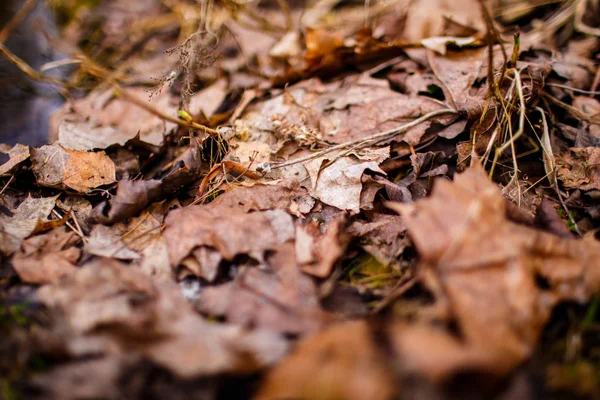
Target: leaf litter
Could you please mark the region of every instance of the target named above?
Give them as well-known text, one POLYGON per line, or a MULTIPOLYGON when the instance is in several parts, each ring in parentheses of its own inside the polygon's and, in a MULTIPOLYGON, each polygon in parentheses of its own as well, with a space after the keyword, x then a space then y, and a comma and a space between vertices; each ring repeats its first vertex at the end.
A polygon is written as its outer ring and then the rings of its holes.
POLYGON ((0 347, 3 358, 19 361, 1 365, 0 391, 5 398, 153 398, 362 399, 482 397, 540 398, 566 392, 592 397, 600 395, 600 382, 591 377, 597 370, 597 294, 600 289, 599 196, 597 22, 592 19, 593 1, 558 7, 533 2, 429 1, 354 4, 322 1, 304 4, 143 0, 129 4, 64 2, 51 5, 62 17, 61 36, 76 50, 63 63, 74 66, 69 81, 53 81, 69 99, 52 117, 48 144, 35 149, 26 143, 2 147, 0 215, 1 252, 0 327, 8 345, 0 347), (575 379, 559 379, 563 370, 575 379))

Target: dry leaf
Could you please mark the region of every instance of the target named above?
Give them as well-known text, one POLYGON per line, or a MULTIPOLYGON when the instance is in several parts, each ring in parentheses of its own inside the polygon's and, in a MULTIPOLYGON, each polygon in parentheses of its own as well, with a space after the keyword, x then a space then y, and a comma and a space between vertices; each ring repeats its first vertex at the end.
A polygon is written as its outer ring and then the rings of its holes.
POLYGON ((299 224, 296 225, 296 237, 295 242, 296 260, 303 272, 321 278, 325 278, 331 274, 332 270, 336 263, 343 255, 348 242, 348 238, 344 231, 345 226, 347 222, 347 215, 340 213, 329 223, 323 233, 316 222, 310 221, 303 225, 299 224))
POLYGON ((97 222, 107 224, 112 224, 134 216, 151 204, 171 195, 177 190, 197 180, 205 170, 207 166, 202 158, 198 142, 194 140, 192 146, 181 156, 181 160, 160 180, 141 180, 137 181, 123 180, 119 182, 116 195, 110 202, 103 202, 96 206, 91 217, 97 222))
POLYGON ((481 11, 480 5, 477 1, 471 0, 450 1, 448 0, 419 0, 410 3, 406 19, 406 25, 404 31, 404 35, 407 41, 416 42, 429 37, 443 35, 446 24, 446 20, 452 20, 457 22, 464 26, 469 26, 480 32, 485 32, 485 26, 481 11))
POLYGON ((315 331, 325 322, 326 316, 320 308, 315 284, 309 277, 302 274, 296 264, 296 257, 293 243, 289 242, 281 245, 266 258, 265 263, 258 266, 245 266, 240 268, 234 280, 217 286, 205 288, 196 301, 196 307, 202 312, 217 316, 224 316, 228 322, 244 326, 255 326, 277 332, 292 334, 304 334, 315 331))
POLYGON ((381 214, 375 214, 371 221, 354 221, 348 230, 349 234, 360 237, 363 249, 372 255, 382 264, 386 266, 394 262, 402 252, 406 246, 403 239, 406 227, 401 217, 397 216, 381 214))
POLYGON ((428 37, 421 40, 421 43, 424 47, 434 51, 442 55, 446 55, 447 47, 449 45, 453 45, 459 47, 464 47, 476 43, 476 38, 472 37, 464 37, 438 36, 436 37, 428 37))
POLYGON ((584 148, 571 148, 566 152, 556 157, 558 179, 562 182, 565 187, 584 190, 600 190, 600 149, 595 147, 586 147, 584 148))
POLYGON ((379 168, 377 161, 364 162, 348 157, 339 158, 325 168, 321 169, 323 163, 330 159, 327 157, 314 160, 306 164, 306 167, 314 181, 314 189, 310 192, 312 196, 322 201, 323 203, 334 206, 342 210, 347 210, 357 214, 360 211, 363 173, 367 170, 384 174, 386 173, 379 168))
POLYGON ((294 227, 292 217, 282 210, 272 210, 248 213, 236 208, 228 209, 210 205, 204 206, 193 206, 175 210, 166 217, 166 229, 164 233, 168 248, 171 265, 176 268, 196 247, 207 246, 216 250, 227 260, 232 260, 236 255, 245 254, 259 261, 263 261, 267 251, 275 250, 284 243, 294 238, 294 227))
POLYGON ((34 232, 39 225, 44 223, 54 207, 58 196, 53 197, 43 198, 37 199, 29 197, 25 200, 15 209, 9 209, 11 214, 0 213, 0 250, 5 254, 10 254, 18 250, 23 240, 34 232))
POLYGON ((58 145, 46 145, 38 149, 31 149, 31 158, 38 185, 67 189, 71 189, 81 193, 87 193, 92 189, 115 182, 115 166, 112 160, 103 152, 90 152, 65 149, 58 145))
POLYGON ((85 249, 87 253, 99 256, 124 260, 131 260, 140 258, 140 255, 136 251, 130 250, 127 246, 121 239, 121 232, 108 226, 98 224, 93 227, 88 240, 85 245, 85 249))
POLYGON ((0 166, 0 176, 13 174, 17 168, 19 166, 26 160, 30 158, 30 147, 19 144, 17 144, 8 151, 9 160, 0 166))
MULTIPOLYGON (((456 176, 454 183, 438 180, 431 197, 422 200, 411 206, 396 203, 389 205, 404 216, 411 237, 421 257, 421 270, 433 272, 428 283, 439 289, 441 304, 448 304, 451 315, 456 319, 464 344, 452 351, 458 354, 447 361, 439 360, 435 363, 435 369, 420 371, 432 378, 438 379, 466 366, 455 359, 472 360, 473 353, 477 355, 478 367, 503 376, 530 355, 554 305, 560 300, 585 301, 600 288, 600 246, 592 241, 566 240, 513 223, 506 219, 506 203, 497 186, 490 182, 480 165, 456 176), (538 286, 539 278, 547 280, 548 288, 538 286)), ((430 350, 429 342, 424 340, 421 347, 410 347, 410 357, 425 359, 430 350)))
POLYGON ((297 184, 293 183, 279 182, 275 185, 267 185, 259 182, 259 183, 250 187, 237 186, 225 187, 226 192, 219 196, 216 200, 211 203, 212 207, 234 208, 238 208, 246 212, 259 211, 263 211, 273 209, 290 209, 294 207, 298 207, 304 210, 308 207, 312 208, 314 202, 310 205, 310 200, 307 199, 307 192, 297 184), (303 204, 308 202, 309 204, 303 206, 298 203, 303 204))
POLYGON ((178 201, 174 200, 169 202, 164 201, 153 204, 143 211, 140 215, 109 226, 95 225, 85 245, 85 250, 90 254, 126 260, 135 260, 134 264, 139 266, 144 271, 158 280, 171 279, 171 268, 169 262, 166 243, 162 234, 163 222, 168 210, 178 205, 178 201))
POLYGON ((293 353, 268 374, 255 398, 259 400, 294 399, 330 400, 340 399, 353 400, 371 399, 376 400, 387 400, 393 398, 395 381, 391 371, 387 368, 373 339, 373 335, 365 321, 354 321, 336 325, 300 343, 293 353))
MULTIPOLYGON (((93 92, 84 99, 77 100, 65 106, 60 112, 63 116, 57 116, 61 121, 58 131, 58 143, 65 147, 80 150, 90 150, 94 148, 99 148, 103 149, 113 144, 123 144, 139 135, 140 141, 156 146, 162 145, 165 135, 177 125, 170 122, 166 122, 155 115, 125 100, 114 97, 114 91, 110 89, 103 92, 93 92)), ((142 88, 128 89, 131 95, 136 96, 162 112, 176 116, 176 109, 168 91, 164 91, 161 95, 154 99, 148 101, 148 95, 142 88)))
POLYGON ((81 254, 81 250, 73 246, 79 241, 79 237, 75 234, 66 230, 65 228, 57 228, 43 235, 38 235, 26 240, 22 244, 22 250, 16 253, 12 260, 12 264, 19 277, 23 282, 36 284, 57 283, 63 276, 75 271, 75 264, 81 254))
POLYGON ((132 139, 131 135, 109 126, 104 126, 100 125, 96 122, 86 119, 75 119, 72 117, 67 117, 61 121, 58 130, 58 144, 67 149, 86 151, 96 150, 98 149, 102 150, 116 144, 121 145, 125 145, 128 141, 132 139))
POLYGON ((287 346, 283 339, 263 331, 246 331, 238 327, 209 323, 196 314, 172 284, 154 285, 148 276, 136 269, 110 260, 100 260, 89 263, 57 284, 43 287, 38 293, 39 299, 47 306, 62 313, 66 320, 59 340, 68 354, 77 357, 93 356, 120 357, 124 355, 139 355, 170 371, 179 377, 188 379, 222 373, 248 373, 275 362, 285 353, 287 346))

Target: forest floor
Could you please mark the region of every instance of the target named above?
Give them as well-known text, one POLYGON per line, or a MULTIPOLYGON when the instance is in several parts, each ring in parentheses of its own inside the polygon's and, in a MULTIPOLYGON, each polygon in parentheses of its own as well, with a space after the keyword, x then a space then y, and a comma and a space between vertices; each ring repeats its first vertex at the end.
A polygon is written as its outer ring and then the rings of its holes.
POLYGON ((19 32, 36 2, 29 0, 0 33, 0 52, 29 77, 64 98, 64 104, 51 116, 46 146, 1 145, 7 160, 0 168, 0 397, 6 399, 333 399, 600 398, 600 234, 600 3, 593 0, 556 1, 400 0, 361 2, 323 0, 312 2, 213 0, 51 1, 47 5, 58 20, 60 57, 40 67, 32 67, 1 43, 19 32))

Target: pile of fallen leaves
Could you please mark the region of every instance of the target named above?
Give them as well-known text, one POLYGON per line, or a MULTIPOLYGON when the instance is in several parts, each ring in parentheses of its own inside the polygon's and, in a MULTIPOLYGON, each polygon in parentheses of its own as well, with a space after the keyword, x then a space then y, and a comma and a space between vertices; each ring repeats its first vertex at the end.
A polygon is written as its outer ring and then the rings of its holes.
POLYGON ((51 68, 77 65, 67 79, 51 81, 69 98, 52 117, 49 144, 36 148, 21 144, 2 146, 7 161, 0 168, 0 335, 0 392, 4 398, 108 399, 161 398, 351 399, 436 398, 536 398, 561 395, 600 396, 597 326, 600 283, 600 95, 598 4, 594 1, 540 2, 427 0, 356 3, 322 0, 312 3, 160 0, 81 2, 72 0, 50 4, 61 18, 63 40, 76 50, 51 68))

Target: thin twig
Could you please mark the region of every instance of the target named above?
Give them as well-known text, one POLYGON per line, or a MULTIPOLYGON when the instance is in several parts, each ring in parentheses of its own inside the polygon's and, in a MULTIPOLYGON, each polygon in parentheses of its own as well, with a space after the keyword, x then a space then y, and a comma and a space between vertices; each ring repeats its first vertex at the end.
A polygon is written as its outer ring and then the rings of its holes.
MULTIPOLYGON (((72 225, 67 221, 64 223, 77 235, 83 240, 85 240, 85 237, 72 225)), ((60 219, 64 218, 64 215, 60 215, 57 211, 53 209, 52 212, 55 215, 60 219)))
POLYGON ((583 236, 577 224, 574 220, 563 199, 559 188, 558 183, 557 169, 555 169, 554 172, 554 187, 556 191, 559 201, 564 210, 567 217, 572 224, 574 228, 575 231, 579 237, 583 236))
POLYGON ((13 64, 18 68, 30 78, 37 81, 49 83, 57 85, 61 87, 66 87, 67 83, 56 78, 42 74, 30 66, 22 59, 16 55, 10 50, 0 41, 0 54, 13 64))
POLYGON ((599 95, 600 93, 599 91, 590 91, 579 89, 578 89, 564 85, 551 83, 547 83, 546 86, 561 88, 570 91, 577 93, 593 95, 599 95))
POLYGON ((317 158, 321 157, 332 152, 360 145, 366 145, 371 142, 386 138, 390 138, 405 132, 414 127, 433 118, 445 115, 454 114, 454 115, 458 114, 458 111, 451 109, 440 110, 434 111, 401 126, 369 136, 369 137, 336 145, 301 158, 295 159, 284 163, 272 165, 270 169, 277 169, 287 167, 296 164, 305 162, 317 158))
POLYGON ((13 180, 14 179, 14 175, 11 175, 9 179, 2 189, 1 191, 0 189, 0 194, 1 196, 13 180))
POLYGON ((134 95, 130 93, 115 82, 113 83, 113 87, 117 95, 121 96, 125 100, 137 106, 162 119, 176 124, 180 126, 186 127, 204 132, 214 137, 219 137, 219 133, 215 130, 198 123, 192 120, 188 121, 169 115, 161 111, 134 95))
POLYGON ((25 3, 8 23, 4 26, 0 32, 0 43, 4 43, 8 38, 15 28, 17 28, 21 23, 30 13, 38 2, 38 0, 27 0, 25 3))
POLYGON ((593 119, 590 115, 586 114, 572 106, 556 98, 545 92, 541 93, 542 98, 546 99, 551 102, 555 104, 566 110, 575 116, 580 118, 591 124, 600 125, 600 120, 593 119))

